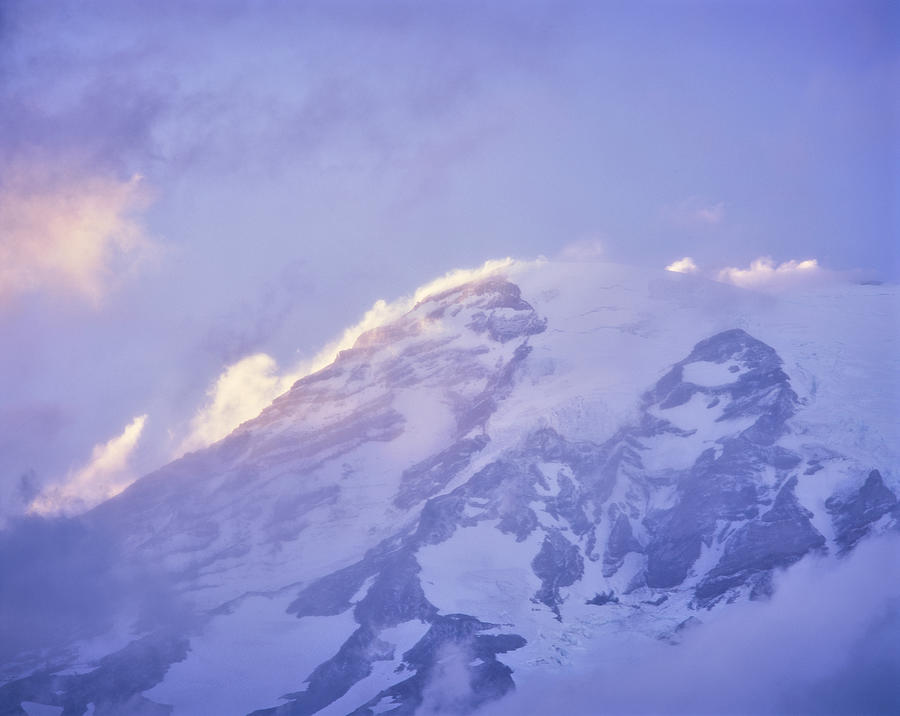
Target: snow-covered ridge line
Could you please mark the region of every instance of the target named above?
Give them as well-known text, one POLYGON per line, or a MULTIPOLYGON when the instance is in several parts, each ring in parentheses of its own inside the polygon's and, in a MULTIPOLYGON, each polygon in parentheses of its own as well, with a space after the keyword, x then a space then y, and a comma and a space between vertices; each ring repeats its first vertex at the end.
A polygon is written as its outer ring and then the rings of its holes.
POLYGON ((433 295, 452 290, 462 285, 506 271, 515 265, 527 265, 509 258, 486 261, 482 266, 471 269, 456 269, 422 285, 410 294, 389 301, 378 299, 357 323, 348 327, 336 338, 325 345, 310 358, 286 369, 279 369, 275 360, 264 353, 248 356, 225 368, 208 390, 207 401, 191 420, 188 434, 180 443, 173 457, 213 444, 256 415, 274 399, 285 392, 300 379, 313 374, 333 363, 342 352, 352 348, 363 335, 395 321, 433 295))

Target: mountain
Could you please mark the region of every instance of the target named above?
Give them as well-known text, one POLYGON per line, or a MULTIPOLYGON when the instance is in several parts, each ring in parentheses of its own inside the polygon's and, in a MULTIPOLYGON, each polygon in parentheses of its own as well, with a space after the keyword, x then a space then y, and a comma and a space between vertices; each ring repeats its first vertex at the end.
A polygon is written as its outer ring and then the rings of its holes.
POLYGON ((399 319, 365 333, 327 368, 304 378, 227 438, 151 473, 81 518, 86 532, 116 546, 118 562, 153 565, 174 607, 152 615, 125 612, 99 634, 71 636, 18 655, 4 667, 0 713, 123 714, 355 714, 469 713, 562 666, 581 663, 623 638, 678 643, 683 635, 738 604, 771 599, 780 571, 810 556, 844 560, 861 541, 900 530, 897 416, 898 339, 890 318, 900 314, 896 288, 848 284, 771 297, 692 277, 609 265, 544 263, 520 264, 428 296, 399 319))

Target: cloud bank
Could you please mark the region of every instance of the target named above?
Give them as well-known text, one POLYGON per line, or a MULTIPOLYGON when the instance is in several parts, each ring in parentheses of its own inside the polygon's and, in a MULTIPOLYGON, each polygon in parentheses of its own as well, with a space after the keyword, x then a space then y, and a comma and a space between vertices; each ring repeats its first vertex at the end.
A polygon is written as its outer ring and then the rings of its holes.
POLYGON ((70 474, 62 484, 50 487, 33 500, 28 509, 30 513, 39 515, 72 514, 84 511, 121 492, 138 477, 129 469, 129 458, 138 444, 147 419, 147 415, 136 416, 126 427, 121 434, 104 443, 94 446, 90 460, 87 464, 70 474))

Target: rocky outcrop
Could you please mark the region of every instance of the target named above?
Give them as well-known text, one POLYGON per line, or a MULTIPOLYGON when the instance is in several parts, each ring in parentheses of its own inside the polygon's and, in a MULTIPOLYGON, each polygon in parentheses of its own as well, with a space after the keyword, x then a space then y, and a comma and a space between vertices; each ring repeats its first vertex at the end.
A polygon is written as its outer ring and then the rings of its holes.
POLYGON ((721 558, 696 589, 696 598, 701 605, 706 605, 732 587, 750 584, 764 586, 768 573, 775 568, 789 566, 811 551, 822 547, 826 540, 813 526, 810 520, 812 513, 802 507, 793 493, 798 479, 792 477, 780 490, 771 509, 740 527, 728 538, 721 558))
POLYGON ((548 606, 554 613, 559 621, 561 619, 559 608, 562 601, 559 588, 572 585, 583 576, 584 568, 583 556, 577 546, 568 541, 558 529, 552 529, 547 532, 540 550, 532 562, 532 569, 542 582, 541 588, 535 596, 536 600, 548 606))
POLYGON ((844 501, 838 497, 832 497, 825 504, 832 516, 836 533, 836 540, 841 549, 845 551, 850 549, 863 537, 867 534, 874 523, 897 508, 898 500, 892 491, 886 486, 879 470, 872 470, 859 490, 844 501))

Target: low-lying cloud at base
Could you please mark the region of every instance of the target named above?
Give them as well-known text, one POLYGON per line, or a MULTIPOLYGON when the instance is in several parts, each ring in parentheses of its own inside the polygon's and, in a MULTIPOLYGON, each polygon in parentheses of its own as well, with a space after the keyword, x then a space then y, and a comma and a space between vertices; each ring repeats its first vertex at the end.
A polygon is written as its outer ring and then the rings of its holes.
POLYGON ((768 714, 883 714, 900 712, 900 570, 896 568, 900 554, 900 536, 863 541, 853 553, 834 564, 823 560, 805 560, 780 575, 772 599, 735 605, 718 613, 697 612, 703 624, 686 630, 681 644, 652 643, 623 647, 596 641, 596 667, 589 671, 557 669, 539 681, 518 682, 515 694, 484 710, 485 716, 558 713, 562 703, 566 713, 575 716, 594 714, 768 714))
POLYGON ((179 607, 170 578, 157 566, 124 557, 122 547, 108 534, 78 517, 44 517, 33 515, 11 521, 0 533, 0 665, 11 666, 13 657, 34 656, 45 650, 41 656, 53 663, 56 649, 77 639, 88 639, 115 634, 117 627, 130 625, 139 630, 179 626, 187 613, 179 607))

